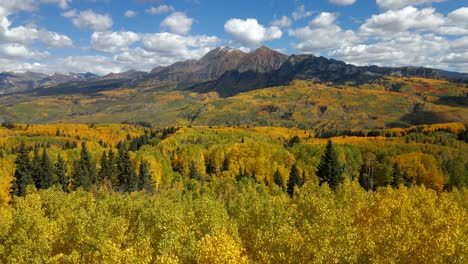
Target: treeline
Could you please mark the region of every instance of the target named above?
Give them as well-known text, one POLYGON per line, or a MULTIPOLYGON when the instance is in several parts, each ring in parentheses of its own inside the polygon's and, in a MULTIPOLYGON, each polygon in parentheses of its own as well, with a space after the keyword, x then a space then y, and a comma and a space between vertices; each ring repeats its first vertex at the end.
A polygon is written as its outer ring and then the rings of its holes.
POLYGON ((389 138, 394 137, 405 137, 409 141, 420 143, 426 143, 447 145, 450 139, 468 142, 468 128, 466 127, 459 131, 453 129, 449 127, 442 127, 429 130, 424 126, 418 126, 410 128, 395 130, 390 129, 368 130, 354 130, 348 129, 344 130, 322 129, 313 130, 314 134, 316 138, 329 138, 341 136, 370 137, 385 137, 389 138))
MULTIPOLYGON (((278 128, 184 128, 178 134, 179 128, 171 127, 162 129, 141 129, 126 134, 120 133, 120 141, 102 141, 106 138, 97 133, 93 142, 87 140, 88 144, 75 149, 66 136, 41 136, 36 138, 22 137, 4 139, 0 150, 0 154, 6 167, 0 173, 9 176, 15 171, 12 195, 23 195, 27 185, 32 184, 39 189, 46 189, 54 185, 60 185, 64 191, 81 189, 92 190, 93 186, 106 188, 115 192, 131 192, 144 189, 149 192, 177 184, 183 179, 191 179, 197 182, 211 182, 227 178, 241 181, 246 178, 268 186, 276 185, 293 197, 295 187, 301 187, 307 182, 318 184, 327 183, 333 190, 346 178, 358 182, 365 190, 374 190, 386 186, 397 188, 401 185, 409 187, 420 185, 439 191, 468 187, 467 143, 459 141, 447 145, 439 144, 411 144, 405 138, 385 139, 379 138, 337 137, 327 143, 323 140, 309 137, 311 131, 289 130, 278 128), (46 152, 53 152, 52 163, 46 152), (27 144, 16 145, 19 141, 27 144), (13 158, 17 159, 13 168, 13 158)), ((434 126, 430 132, 426 127, 418 132, 427 132, 426 141, 431 133, 447 133, 434 126)), ((95 133, 100 130, 100 124, 88 129, 95 133)), ((10 183, 1 183, 2 189, 10 189, 10 183)), ((2 192, 5 201, 8 190, 2 192)), ((104 133, 116 133, 113 129, 104 133)), ((71 131, 66 127, 62 129, 71 131)))
POLYGON ((12 183, 11 192, 11 196, 24 196, 28 185, 33 185, 38 189, 47 189, 55 185, 60 186, 63 191, 67 192, 81 188, 88 191, 94 186, 105 186, 110 190, 121 192, 131 192, 139 190, 145 190, 148 192, 154 192, 154 187, 152 181, 149 165, 145 160, 141 160, 138 170, 135 169, 128 150, 121 146, 115 154, 111 148, 108 153, 104 151, 101 158, 100 168, 97 170, 96 165, 92 160, 91 155, 86 146, 86 141, 81 144, 81 150, 79 159, 74 161, 71 172, 68 172, 67 166, 65 161, 59 154, 55 164, 52 164, 45 146, 40 153, 38 145, 33 148, 33 158, 30 159, 28 149, 23 142, 19 147, 17 157, 15 161, 16 167, 12 183))

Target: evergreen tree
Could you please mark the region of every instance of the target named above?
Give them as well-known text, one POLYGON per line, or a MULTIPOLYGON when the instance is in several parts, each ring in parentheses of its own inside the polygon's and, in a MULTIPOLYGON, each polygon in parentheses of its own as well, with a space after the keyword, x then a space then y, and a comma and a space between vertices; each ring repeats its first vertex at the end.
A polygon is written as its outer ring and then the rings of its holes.
POLYGON ((294 164, 291 169, 290 175, 287 184, 287 190, 288 194, 292 197, 294 193, 294 190, 295 186, 301 187, 302 185, 302 180, 300 176, 299 171, 296 164, 294 164))
POLYGON ((104 151, 101 157, 100 168, 98 172, 98 180, 97 178, 98 183, 101 183, 106 179, 110 178, 108 174, 109 170, 109 162, 108 157, 106 153, 106 151, 104 151))
POLYGON ((215 162, 213 158, 208 158, 206 162, 206 173, 209 174, 215 174, 216 172, 216 166, 215 162))
POLYGON ((139 177, 138 190, 144 190, 149 193, 153 193, 154 191, 154 186, 151 177, 149 165, 148 161, 142 160, 139 167, 139 177))
POLYGON ((49 157, 47 154, 46 148, 43 148, 43 150, 40 162, 40 168, 38 182, 38 188, 41 189, 47 189, 53 186, 53 185, 58 182, 55 180, 54 169, 49 157))
POLYGON ((113 187, 118 185, 117 175, 118 175, 117 171, 117 167, 116 162, 117 162, 116 157, 112 149, 113 148, 111 148, 108 153, 107 160, 108 163, 107 172, 105 172, 105 174, 108 178, 113 187))
POLYGON ((391 183, 392 187, 397 188, 398 188, 401 183, 402 183, 400 167, 399 166, 396 162, 392 167, 392 181, 391 183))
POLYGON ((229 169, 230 162, 229 160, 227 156, 227 154, 224 158, 221 170, 224 171, 230 170, 229 169))
POLYGON ((92 161, 91 156, 87 149, 85 141, 84 143, 83 141, 80 155, 80 159, 74 162, 73 177, 74 181, 73 182, 73 188, 76 189, 82 186, 86 190, 90 190, 91 186, 96 183, 96 170, 95 165, 92 161))
POLYGON ((30 168, 31 172, 31 176, 34 182, 36 188, 40 188, 41 183, 40 183, 42 175, 41 160, 41 158, 39 152, 39 147, 36 143, 36 145, 34 145, 33 154, 33 159, 32 157, 30 168))
POLYGON ((322 155, 321 160, 318 166, 316 174, 319 178, 320 184, 327 183, 333 191, 343 180, 342 173, 342 167, 338 160, 338 156, 335 150, 331 140, 328 140, 325 150, 324 154, 322 155))
POLYGON ((65 161, 61 156, 59 153, 55 167, 55 172, 56 178, 61 187, 64 192, 69 192, 69 185, 68 187, 69 182, 69 178, 67 174, 67 167, 65 161))
POLYGON ((284 181, 283 177, 280 173, 278 169, 277 169, 274 175, 274 183, 282 189, 284 190, 284 181))
POLYGON ((124 192, 131 192, 137 189, 138 182, 128 150, 123 150, 125 149, 121 148, 119 150, 118 173, 117 177, 118 181, 117 190, 124 192))
POLYGON ((21 143, 16 160, 15 159, 16 169, 14 174, 14 178, 12 182, 12 188, 10 194, 13 196, 24 196, 26 189, 27 185, 34 184, 31 173, 31 164, 28 151, 23 143, 21 143))
POLYGON ((189 178, 192 179, 201 180, 202 176, 196 167, 195 163, 193 160, 190 164, 189 171, 189 178))

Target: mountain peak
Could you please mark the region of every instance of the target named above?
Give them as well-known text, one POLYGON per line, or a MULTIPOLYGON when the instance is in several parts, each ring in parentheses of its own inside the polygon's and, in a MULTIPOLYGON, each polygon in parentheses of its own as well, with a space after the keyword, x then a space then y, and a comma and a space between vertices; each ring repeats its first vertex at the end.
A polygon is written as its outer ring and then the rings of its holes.
POLYGON ((268 54, 284 54, 280 52, 279 52, 268 47, 264 45, 263 45, 259 47, 250 53, 268 54))

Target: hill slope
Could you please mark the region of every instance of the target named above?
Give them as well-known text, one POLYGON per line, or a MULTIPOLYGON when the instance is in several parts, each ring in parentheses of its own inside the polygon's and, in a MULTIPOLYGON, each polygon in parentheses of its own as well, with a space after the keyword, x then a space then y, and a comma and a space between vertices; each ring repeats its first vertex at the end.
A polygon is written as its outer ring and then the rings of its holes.
POLYGON ((93 90, 86 89, 85 92, 53 92, 56 88, 38 89, 36 94, 26 93, 0 97, 0 118, 25 123, 70 123, 148 121, 156 125, 230 125, 241 124, 341 128, 376 128, 390 126, 405 126, 409 124, 459 121, 468 123, 468 108, 463 99, 468 90, 464 85, 427 79, 389 77, 380 83, 366 84, 358 87, 346 86, 330 86, 310 81, 294 81, 289 85, 262 89, 239 94, 228 98, 220 97, 217 92, 200 93, 176 90, 174 86, 140 86, 136 88, 125 87, 107 90, 100 86, 93 90))

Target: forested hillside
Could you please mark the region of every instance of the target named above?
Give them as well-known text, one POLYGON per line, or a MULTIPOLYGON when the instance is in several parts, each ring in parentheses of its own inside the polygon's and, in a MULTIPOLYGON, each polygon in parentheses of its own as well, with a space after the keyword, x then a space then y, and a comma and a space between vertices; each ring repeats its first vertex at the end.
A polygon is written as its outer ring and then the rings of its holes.
POLYGON ((164 82, 148 82, 135 86, 113 87, 111 80, 88 87, 79 82, 73 85, 42 88, 23 93, 0 96, 0 120, 24 123, 112 123, 148 121, 157 126, 215 125, 220 126, 246 124, 265 126, 279 126, 309 128, 348 129, 365 129, 399 127, 407 127, 412 125, 457 122, 468 122, 467 97, 468 89, 465 84, 453 83, 443 80, 416 78, 387 77, 363 84, 348 82, 340 85, 313 81, 302 81, 296 80, 287 85, 240 93, 230 97, 223 97, 216 92, 202 92, 185 89, 176 85, 164 82))
POLYGON ((352 262, 379 263, 390 261, 410 263, 442 262, 463 263, 467 260, 468 218, 468 129, 460 123, 380 130, 306 130, 275 127, 240 126, 232 127, 181 127, 153 128, 147 123, 119 125, 90 124, 86 125, 33 125, 4 123, 0 131, 0 177, 1 181, 0 232, 0 261, 8 263, 76 263, 91 262, 114 263, 324 263, 352 262))

